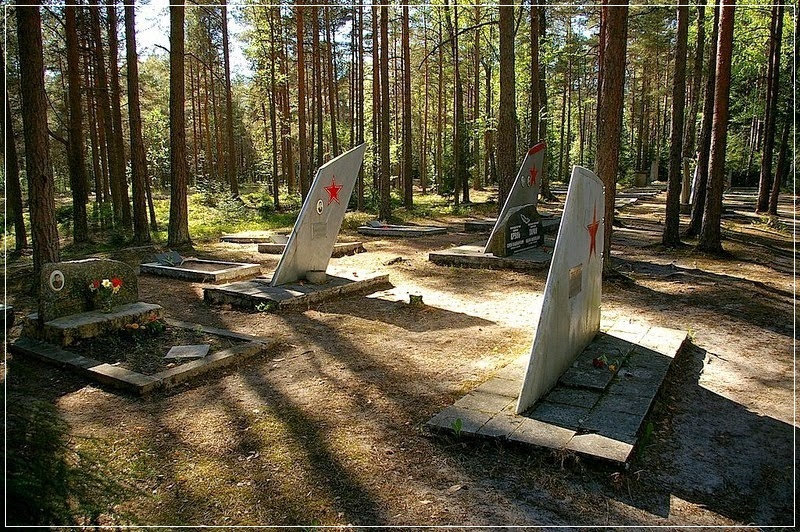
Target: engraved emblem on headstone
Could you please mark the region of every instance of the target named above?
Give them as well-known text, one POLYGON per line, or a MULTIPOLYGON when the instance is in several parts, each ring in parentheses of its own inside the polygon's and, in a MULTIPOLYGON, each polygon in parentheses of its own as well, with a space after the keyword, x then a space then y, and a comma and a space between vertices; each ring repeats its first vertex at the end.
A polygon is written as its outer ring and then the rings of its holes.
POLYGON ((316 205, 316 210, 317 214, 321 215, 323 213, 324 207, 324 203, 322 199, 319 199, 316 205))
POLYGON ((49 277, 49 285, 51 289, 57 292, 62 290, 65 285, 65 281, 64 274, 59 270, 54 270, 49 277))

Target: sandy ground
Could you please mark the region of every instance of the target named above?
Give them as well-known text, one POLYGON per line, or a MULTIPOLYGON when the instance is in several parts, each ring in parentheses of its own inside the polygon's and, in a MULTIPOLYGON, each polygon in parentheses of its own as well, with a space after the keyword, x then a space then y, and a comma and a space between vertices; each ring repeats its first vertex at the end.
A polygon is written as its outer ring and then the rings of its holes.
MULTIPOLYGON (((628 470, 508 444, 430 434, 423 425, 434 414, 530 347, 547 272, 521 273, 438 267, 427 261, 427 252, 486 238, 461 232, 417 239, 375 239, 347 233, 342 239, 363 239, 368 253, 333 260, 331 264, 357 271, 388 271, 397 299, 422 293, 426 307, 417 308, 383 298, 351 297, 300 312, 276 314, 246 313, 204 305, 201 285, 146 276, 140 277, 141 300, 162 304, 170 317, 281 339, 281 348, 171 392, 144 399, 120 394, 48 366, 25 360, 10 360, 8 387, 49 398, 71 426, 72 444, 104 454, 110 474, 129 490, 99 521, 120 524, 464 524, 679 525, 792 524, 793 514, 793 236, 772 230, 748 214, 754 202, 748 196, 727 202, 725 257, 698 255, 691 246, 669 251, 659 245, 664 195, 625 209, 612 246, 618 269, 632 280, 604 283, 603 316, 635 315, 654 324, 690 330, 692 341, 675 362, 649 420, 648 434, 628 470)), ((259 261, 267 271, 277 264, 277 256, 257 254, 255 245, 215 244, 198 247, 198 256, 259 261)), ((783 220, 791 222, 793 197, 782 201, 783 220)), ((458 231, 458 218, 436 219, 458 231)), ((31 301, 18 297, 13 303, 24 309, 31 301)))

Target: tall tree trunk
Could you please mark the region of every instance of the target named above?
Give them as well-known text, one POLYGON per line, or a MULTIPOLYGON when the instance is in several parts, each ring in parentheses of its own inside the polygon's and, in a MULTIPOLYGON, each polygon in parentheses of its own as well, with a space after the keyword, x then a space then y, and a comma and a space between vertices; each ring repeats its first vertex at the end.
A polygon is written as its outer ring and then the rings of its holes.
POLYGON ((103 182, 102 191, 108 190, 111 181, 116 179, 118 188, 120 185, 120 181, 125 182, 125 176, 113 175, 116 154, 114 141, 112 111, 109 99, 109 88, 103 46, 100 17, 100 8, 96 6, 90 8, 90 14, 94 56, 94 65, 96 82, 95 87, 97 125, 101 156, 103 182))
MULTIPOLYGON (((775 176, 773 180, 768 209, 768 214, 773 215, 777 215, 777 210, 780 188, 789 173, 790 162, 789 151, 789 135, 793 121, 794 111, 794 103, 791 99, 787 99, 787 105, 784 118, 784 123, 781 141, 781 145, 776 166, 775 176)), ((800 62, 800 44, 795 37, 794 46, 794 53, 793 62, 795 66, 800 62)), ((800 30, 800 17, 795 16, 795 29, 794 34, 797 35, 800 30)), ((787 73, 792 73, 792 57, 787 64, 787 73)))
MULTIPOLYGON (((546 83, 547 73, 546 62, 540 61, 539 90, 538 92, 541 111, 539 126, 539 141, 547 141, 548 123, 548 101, 546 83)), ((543 158, 540 185, 540 197, 545 200, 550 201, 556 200, 550 189, 550 178, 549 165, 551 156, 545 149, 543 158)), ((546 7, 546 0, 538 0, 539 24, 540 43, 545 39, 547 30, 546 7)))
POLYGON ((127 80, 131 151, 131 159, 133 198, 133 213, 134 241, 138 243, 146 243, 151 241, 148 227, 147 200, 146 191, 148 178, 147 171, 147 164, 142 135, 141 115, 139 99, 138 64, 135 35, 135 7, 132 3, 125 6, 125 25, 126 49, 128 72, 127 80))
POLYGON ((699 234, 702 224, 707 191, 709 164, 709 156, 711 140, 716 79, 716 68, 719 21, 719 3, 715 3, 713 14, 713 25, 708 54, 707 77, 705 86, 703 116, 698 134, 697 159, 697 165, 694 186, 695 194, 692 200, 692 208, 690 221, 685 233, 686 237, 693 237, 699 234))
MULTIPOLYGON (((7 213, 13 218, 15 233, 15 250, 20 251, 27 247, 28 243, 24 219, 22 195, 19 174, 19 165, 10 102, 7 90, 7 85, 4 85, 4 113, 3 120, 0 124, 1 129, 0 134, 0 149, 5 155, 4 173, 6 180, 7 213)), ((5 51, 0 43, 0 70, 6 73, 5 56, 5 51)))
POLYGON ((303 3, 301 0, 296 6, 297 58, 298 67, 297 71, 298 81, 298 120, 299 142, 299 164, 301 196, 304 202, 309 189, 308 156, 306 142, 306 90, 305 77, 304 40, 304 22, 303 18, 304 12, 303 3))
POLYGON ((69 118, 69 164, 73 214, 73 239, 75 243, 83 243, 88 241, 88 227, 86 205, 87 189, 87 177, 84 158, 84 140, 82 126, 83 119, 82 115, 78 37, 77 33, 75 0, 71 0, 65 8, 65 27, 67 55, 69 118))
POLYGON ((33 245, 33 286, 38 289, 38 279, 43 263, 60 261, 58 230, 55 217, 54 184, 49 155, 47 112, 47 97, 45 91, 41 18, 38 5, 34 3, 34 7, 17 6, 16 11, 18 45, 19 51, 21 105, 25 144, 26 171, 31 222, 31 234, 33 245))
POLYGON ((280 15, 279 8, 270 8, 268 13, 270 29, 270 122, 272 141, 272 173, 273 197, 274 205, 276 210, 280 208, 279 189, 280 185, 280 181, 278 169, 278 148, 276 118, 277 97, 276 74, 275 64, 276 58, 275 42, 276 38, 275 23, 280 24, 280 15))
POLYGON ((424 96, 424 102, 423 121, 421 135, 421 147, 419 172, 420 176, 420 183, 423 195, 427 194, 428 178, 428 158, 429 142, 428 130, 429 118, 429 73, 428 48, 427 21, 427 13, 423 10, 423 42, 424 64, 424 80, 423 84, 424 96))
POLYGON ((379 203, 379 217, 383 220, 389 220, 391 216, 390 189, 390 178, 391 174, 389 152, 390 130, 390 113, 388 63, 389 49, 388 34, 389 5, 387 0, 382 0, 380 11, 380 81, 381 100, 380 117, 380 173, 379 186, 380 190, 379 203))
POLYGON ((453 112, 454 120, 453 153, 454 199, 455 206, 459 205, 459 195, 463 185, 464 202, 469 202, 468 190, 469 190, 465 169, 466 162, 464 157, 465 137, 465 128, 463 110, 463 87, 460 74, 459 61, 458 28, 457 6, 454 6, 454 14, 451 18, 450 2, 445 0, 445 12, 454 69, 454 103, 453 112))
POLYGON ((677 8, 677 30, 675 54, 675 68, 673 82, 671 132, 667 197, 665 222, 662 237, 662 243, 666 246, 678 246, 680 242, 679 224, 680 220, 680 196, 682 180, 682 156, 684 121, 686 78, 686 70, 688 27, 688 5, 682 5, 677 8))
POLYGON ((731 78, 731 65, 735 7, 735 0, 722 0, 720 12, 716 68, 716 79, 711 143, 710 152, 709 181, 704 215, 697 248, 705 251, 721 251, 721 222, 726 148, 728 124, 729 98, 731 78))
POLYGON ((443 44, 442 40, 443 36, 441 14, 439 14, 438 23, 438 45, 437 78, 438 82, 437 93, 437 109, 436 132, 435 174, 436 178, 437 192, 442 193, 443 174, 442 176, 443 168, 442 160, 443 154, 443 123, 444 119, 443 112, 444 99, 443 60, 443 44))
POLYGON ((225 76, 226 118, 225 122, 226 128, 227 149, 226 164, 226 176, 233 196, 239 196, 237 160, 236 155, 233 127, 234 115, 233 117, 232 94, 230 68, 229 45, 227 15, 227 2, 224 0, 220 0, 222 21, 221 22, 223 42, 223 57, 225 76))
POLYGON ((402 45, 403 67, 403 109, 402 142, 404 186, 404 205, 408 209, 413 208, 413 180, 412 176, 413 168, 411 97, 411 70, 410 47, 409 6, 405 4, 402 8, 402 45))
POLYGON ((373 76, 372 85, 372 132, 373 154, 373 199, 380 190, 380 137, 381 123, 380 119, 382 106, 381 101, 379 55, 380 55, 379 46, 379 7, 373 4, 372 9, 372 72, 373 76))
MULTIPOLYGON (((364 13, 363 6, 358 6, 358 31, 357 35, 358 45, 358 70, 356 94, 356 104, 358 120, 358 124, 356 127, 357 145, 364 143, 365 128, 364 107, 364 43, 363 39, 364 31, 364 13)), ((364 210, 364 167, 363 163, 359 170, 358 181, 358 193, 357 206, 358 210, 364 210)))
POLYGON ((764 142, 759 181, 759 191, 756 212, 763 212, 768 210, 770 193, 772 188, 772 167, 775 145, 776 118, 779 90, 779 70, 781 59, 781 50, 783 19, 783 5, 774 5, 772 9, 772 24, 770 44, 770 59, 766 104, 766 113, 764 142))
MULTIPOLYGON (((330 7, 326 6, 323 8, 324 14, 327 53, 328 87, 329 105, 331 121, 331 145, 333 158, 339 154, 339 148, 337 118, 338 103, 337 77, 333 59, 334 51, 334 42, 331 36, 330 7)), ((355 26, 355 20, 351 23, 355 26)))
MULTIPOLYGON (((472 118, 473 126, 473 153, 472 160, 474 165, 473 186, 475 190, 483 190, 480 152, 481 146, 481 136, 478 128, 480 117, 480 74, 481 70, 480 61, 480 45, 481 31, 478 29, 473 30, 474 35, 473 50, 473 114, 472 118)), ((480 25, 481 15, 481 8, 477 1, 474 8, 475 18, 475 26, 480 25)), ((425 89, 427 92, 427 81, 425 89)))
POLYGON ((177 247, 191 244, 188 225, 188 168, 186 150, 185 112, 184 43, 184 31, 185 9, 183 5, 170 5, 170 95, 169 100, 170 110, 170 209, 168 232, 168 245, 177 247))
POLYGON ((320 41, 319 36, 320 32, 318 7, 313 4, 311 8, 312 18, 312 56, 314 75, 314 82, 311 84, 314 89, 315 117, 317 146, 316 151, 316 167, 318 168, 322 166, 324 160, 323 133, 323 117, 322 76, 321 53, 320 41))
POLYGON ((126 166, 121 111, 121 91, 119 79, 118 53, 117 12, 112 0, 107 0, 108 35, 110 75, 112 128, 109 132, 112 142, 110 150, 110 180, 112 200, 115 220, 120 221, 123 230, 130 231, 132 224, 131 208, 125 167, 126 166))
POLYGON ((498 208, 502 208, 514 182, 517 153, 516 127, 515 56, 514 33, 514 5, 499 6, 500 64, 500 95, 497 134, 498 180, 498 208))
POLYGON ((530 64, 531 80, 530 84, 531 104, 531 126, 529 142, 529 148, 538 143, 540 138, 539 129, 540 106, 539 83, 539 14, 536 6, 536 2, 532 1, 530 8, 530 37, 531 55, 530 64))
POLYGON ((699 0, 697 6, 697 38, 695 47, 689 108, 689 113, 684 131, 683 158, 691 158, 694 153, 697 122, 697 118, 699 107, 701 84, 703 68, 703 61, 705 38, 705 0, 699 0))
POLYGON ((601 33, 604 37, 600 44, 601 58, 599 78, 600 86, 597 116, 598 126, 597 141, 596 172, 605 185, 604 236, 603 267, 605 272, 612 271, 611 256, 611 241, 614 211, 616 181, 618 176, 621 135, 626 53, 627 45, 627 24, 628 12, 627 1, 623 2, 624 6, 609 6, 609 0, 603 0, 601 33))

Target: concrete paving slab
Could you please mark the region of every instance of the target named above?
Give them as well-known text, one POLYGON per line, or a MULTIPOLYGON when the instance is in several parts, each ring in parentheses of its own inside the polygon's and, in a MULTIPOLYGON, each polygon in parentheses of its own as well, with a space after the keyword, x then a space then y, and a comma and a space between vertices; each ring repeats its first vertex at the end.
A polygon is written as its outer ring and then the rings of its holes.
MULTIPOLYGON (((366 251, 362 242, 343 242, 335 244, 330 257, 336 258, 359 253, 366 251)), ((281 254, 285 251, 286 244, 267 242, 267 243, 258 243, 258 252, 266 254, 281 254)))
POLYGON ((261 274, 261 268, 259 264, 188 258, 182 264, 173 266, 156 263, 145 263, 140 265, 140 273, 173 278, 192 282, 215 283, 256 276, 261 274))
MULTIPOLYGON (((516 398, 524 371, 525 356, 520 357, 497 372, 488 380, 450 407, 445 409, 428 422, 430 427, 450 430, 456 418, 462 419, 462 433, 575 452, 588 457, 625 465, 634 452, 639 434, 674 357, 686 337, 686 332, 645 326, 643 333, 657 349, 644 348, 613 334, 600 333, 578 358, 585 363, 598 354, 614 349, 623 354, 620 368, 615 372, 602 368, 569 368, 583 373, 577 381, 562 378, 533 408, 522 414, 515 414, 516 398), (661 352, 669 349, 676 349, 670 356, 661 352)), ((639 335, 641 324, 624 320, 616 330, 623 336, 639 335)), ((619 320, 608 326, 613 330, 619 320)))
POLYGON ((208 304, 229 304, 236 307, 251 310, 272 310, 298 308, 306 308, 311 304, 346 295, 373 292, 389 284, 388 274, 335 271, 328 273, 326 284, 316 284, 297 282, 290 283, 279 286, 271 286, 271 277, 267 277, 204 288, 204 299, 208 304))
POLYGON ((442 234, 447 232, 447 227, 427 226, 385 225, 378 227, 366 226, 361 226, 357 229, 359 233, 367 236, 384 237, 407 237, 414 238, 442 234))
POLYGON ((451 248, 429 253, 429 260, 437 265, 486 269, 506 269, 520 271, 541 270, 548 266, 552 257, 553 242, 551 238, 546 237, 543 246, 522 251, 506 257, 498 257, 491 253, 484 253, 484 244, 480 242, 451 248))

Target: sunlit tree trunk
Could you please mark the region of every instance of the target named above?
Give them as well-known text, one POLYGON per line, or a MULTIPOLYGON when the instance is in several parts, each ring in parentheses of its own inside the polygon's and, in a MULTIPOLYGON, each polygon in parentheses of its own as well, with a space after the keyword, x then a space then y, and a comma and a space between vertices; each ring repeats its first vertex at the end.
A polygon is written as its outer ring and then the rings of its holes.
POLYGON ((501 209, 505 202, 514 180, 516 167, 516 119, 515 63, 514 28, 514 6, 499 6, 500 64, 500 94, 497 135, 498 179, 498 205, 501 209))
POLYGON ((772 172, 775 143, 776 118, 779 90, 779 70, 781 59, 781 49, 783 18, 783 5, 773 5, 772 10, 772 24, 771 31, 768 82, 766 104, 766 114, 764 140, 760 173, 758 198, 756 212, 763 212, 768 210, 770 193, 772 188, 772 172))
POLYGON ((710 151, 709 181, 702 226, 698 243, 698 248, 705 251, 721 251, 721 222, 724 181, 725 160, 728 126, 729 99, 731 78, 731 67, 735 6, 735 0, 722 0, 720 11, 717 52, 715 93, 712 132, 710 151))
POLYGON ((627 41, 627 25, 628 11, 627 2, 622 6, 609 6, 609 0, 603 0, 601 34, 603 38, 600 43, 601 57, 599 78, 600 86, 597 116, 598 121, 596 171, 605 186, 604 233, 603 265, 605 273, 611 271, 611 241, 614 211, 616 181, 618 176, 621 135, 627 41))
POLYGON ((390 110, 388 72, 388 57, 389 53, 388 32, 389 7, 388 0, 382 0, 380 11, 380 84, 381 97, 380 118, 380 173, 379 186, 380 190, 379 203, 379 217, 383 220, 389 220, 391 216, 390 191, 390 178, 391 174, 389 152, 390 130, 390 110))
POLYGON ((409 210, 413 205, 413 180, 412 176, 413 168, 412 138, 411 93, 411 70, 410 47, 409 7, 405 4, 402 8, 402 45, 403 67, 403 120, 402 129, 404 192, 404 205, 409 210))

